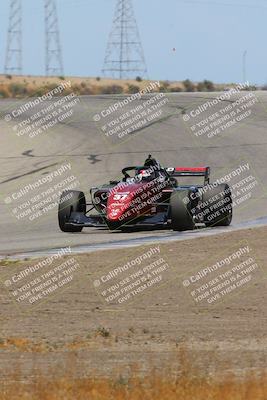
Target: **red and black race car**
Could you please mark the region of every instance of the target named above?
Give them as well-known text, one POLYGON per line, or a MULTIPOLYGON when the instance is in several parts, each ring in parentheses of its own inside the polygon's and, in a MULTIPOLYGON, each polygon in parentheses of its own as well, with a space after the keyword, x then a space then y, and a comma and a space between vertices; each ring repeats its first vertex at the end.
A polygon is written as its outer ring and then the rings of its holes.
POLYGON ((81 232, 84 227, 94 227, 105 226, 112 230, 135 226, 160 226, 179 231, 190 230, 198 226, 229 226, 232 219, 232 205, 231 190, 227 183, 209 183, 210 167, 187 168, 183 167, 173 167, 163 168, 158 161, 149 155, 143 166, 131 166, 123 168, 122 172, 123 178, 119 181, 112 181, 100 187, 94 187, 90 189, 91 202, 87 204, 84 192, 67 190, 62 193, 59 204, 58 215, 59 227, 64 232, 81 232), (202 177, 205 182, 201 184, 189 183, 181 184, 180 180, 194 180, 198 177, 202 177))

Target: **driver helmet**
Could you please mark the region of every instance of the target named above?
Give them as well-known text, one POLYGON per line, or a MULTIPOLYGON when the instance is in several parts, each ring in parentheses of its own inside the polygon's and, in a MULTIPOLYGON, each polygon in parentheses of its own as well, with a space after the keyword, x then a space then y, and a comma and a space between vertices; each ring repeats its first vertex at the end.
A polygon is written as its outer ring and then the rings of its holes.
POLYGON ((149 155, 147 159, 145 161, 144 166, 153 168, 159 170, 161 169, 159 162, 150 155, 149 155))
POLYGON ((153 171, 152 171, 148 169, 141 169, 138 174, 138 176, 140 180, 144 180, 144 181, 153 179, 153 171))

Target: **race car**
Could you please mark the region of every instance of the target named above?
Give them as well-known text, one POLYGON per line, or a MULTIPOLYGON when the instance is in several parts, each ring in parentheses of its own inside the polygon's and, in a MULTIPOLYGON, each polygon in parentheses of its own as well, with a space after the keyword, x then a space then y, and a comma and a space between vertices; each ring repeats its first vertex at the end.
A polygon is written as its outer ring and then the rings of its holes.
POLYGON ((90 202, 86 201, 85 195, 82 191, 65 190, 60 197, 58 212, 58 220, 61 231, 66 232, 81 232, 84 227, 106 227, 111 230, 123 229, 135 226, 163 227, 179 231, 191 230, 197 227, 228 226, 232 220, 232 203, 231 190, 227 183, 210 182, 210 167, 162 167, 158 161, 149 155, 142 166, 129 166, 122 169, 122 179, 118 181, 111 181, 107 184, 90 188, 90 202), (181 182, 187 180, 195 180, 200 177, 205 181, 200 184, 181 182))

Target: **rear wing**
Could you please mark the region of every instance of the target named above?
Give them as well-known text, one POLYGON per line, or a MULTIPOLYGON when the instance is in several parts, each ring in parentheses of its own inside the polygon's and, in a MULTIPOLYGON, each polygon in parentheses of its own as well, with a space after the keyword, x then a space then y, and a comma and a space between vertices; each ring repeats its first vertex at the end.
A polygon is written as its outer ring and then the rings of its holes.
POLYGON ((203 176, 205 180, 205 184, 209 183, 210 169, 210 167, 170 167, 165 169, 170 176, 177 177, 188 177, 186 176, 198 177, 203 176))

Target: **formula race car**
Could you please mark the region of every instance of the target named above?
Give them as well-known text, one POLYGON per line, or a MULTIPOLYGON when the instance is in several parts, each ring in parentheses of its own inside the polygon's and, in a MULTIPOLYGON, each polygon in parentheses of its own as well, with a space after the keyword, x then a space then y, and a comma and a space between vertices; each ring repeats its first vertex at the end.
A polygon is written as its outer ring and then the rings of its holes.
POLYGON ((87 203, 84 193, 79 191, 66 190, 62 193, 59 203, 58 215, 59 227, 64 232, 81 232, 84 227, 96 227, 105 226, 112 230, 135 226, 161 226, 178 231, 191 230, 198 226, 229 226, 232 219, 232 205, 231 190, 227 183, 209 183, 210 167, 187 168, 183 167, 162 167, 158 161, 149 155, 144 164, 140 166, 129 166, 122 169, 122 179, 118 181, 111 181, 103 186, 90 188, 91 201, 87 203), (203 178, 205 184, 194 184, 187 182, 187 184, 181 184, 180 180, 187 181, 199 178, 203 178))

